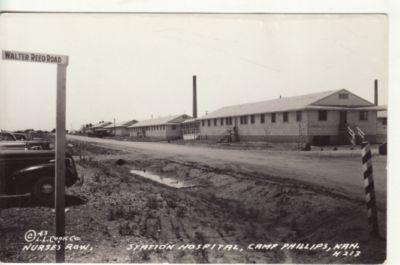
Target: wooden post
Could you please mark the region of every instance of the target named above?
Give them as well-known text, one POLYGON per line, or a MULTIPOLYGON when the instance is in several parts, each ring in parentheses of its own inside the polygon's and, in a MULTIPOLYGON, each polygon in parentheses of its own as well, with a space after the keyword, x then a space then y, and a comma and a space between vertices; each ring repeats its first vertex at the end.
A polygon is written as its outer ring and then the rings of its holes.
MULTIPOLYGON (((55 161, 56 159, 55 168, 55 207, 56 237, 63 237, 65 233, 65 161, 66 135, 65 131, 66 103, 66 68, 68 64, 68 56, 62 55, 46 54, 27 52, 2 50, 2 59, 6 60, 28 62, 57 64, 57 78, 56 121, 56 150, 55 161)), ((64 242, 61 240, 61 248, 56 251, 56 262, 64 262, 64 242)))
MULTIPOLYGON (((57 85, 56 128, 56 166, 55 170, 56 175, 55 184, 56 189, 55 192, 55 213, 56 233, 56 237, 65 237, 65 154, 66 136, 65 132, 66 92, 66 65, 57 65, 57 85)), ((65 245, 64 241, 60 241, 61 248, 56 250, 56 263, 62 263, 65 261, 65 245)))
POLYGON ((116 136, 116 120, 114 117, 114 136, 116 136))

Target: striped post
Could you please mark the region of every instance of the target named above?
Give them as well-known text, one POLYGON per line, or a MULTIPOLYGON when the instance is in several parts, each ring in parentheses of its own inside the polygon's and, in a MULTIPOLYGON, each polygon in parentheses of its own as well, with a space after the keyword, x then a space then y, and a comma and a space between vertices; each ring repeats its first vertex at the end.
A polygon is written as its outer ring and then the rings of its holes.
POLYGON ((368 217, 368 221, 371 226, 372 230, 372 234, 379 237, 378 221, 377 214, 376 201, 374 185, 373 176, 372 158, 369 141, 364 141, 361 146, 362 148, 362 152, 363 174, 364 178, 365 198, 367 207, 368 217))

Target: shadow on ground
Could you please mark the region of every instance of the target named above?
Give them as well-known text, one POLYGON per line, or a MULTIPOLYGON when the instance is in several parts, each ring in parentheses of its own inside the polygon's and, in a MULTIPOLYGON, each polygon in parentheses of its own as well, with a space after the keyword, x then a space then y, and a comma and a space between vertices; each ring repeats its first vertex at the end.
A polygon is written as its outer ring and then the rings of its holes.
MULTIPOLYGON (((4 209, 9 208, 20 208, 41 207, 53 207, 54 203, 42 203, 34 200, 29 196, 24 196, 26 197, 4 199, 3 201, 3 205, 4 209)), ((65 205, 66 207, 77 206, 85 204, 89 201, 86 197, 82 196, 68 195, 69 194, 65 195, 65 205)))

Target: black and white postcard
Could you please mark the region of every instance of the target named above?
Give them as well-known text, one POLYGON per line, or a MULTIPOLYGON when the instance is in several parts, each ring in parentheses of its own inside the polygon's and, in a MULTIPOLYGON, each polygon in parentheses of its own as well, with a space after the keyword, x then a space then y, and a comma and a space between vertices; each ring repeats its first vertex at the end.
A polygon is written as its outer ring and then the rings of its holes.
POLYGON ((260 263, 376 264, 385 262, 387 250, 387 169, 388 83, 388 17, 384 14, 290 14, 142 13, 31 13, 5 12, 0 14, 0 204, 0 261, 16 263, 66 262, 71 263, 260 263))

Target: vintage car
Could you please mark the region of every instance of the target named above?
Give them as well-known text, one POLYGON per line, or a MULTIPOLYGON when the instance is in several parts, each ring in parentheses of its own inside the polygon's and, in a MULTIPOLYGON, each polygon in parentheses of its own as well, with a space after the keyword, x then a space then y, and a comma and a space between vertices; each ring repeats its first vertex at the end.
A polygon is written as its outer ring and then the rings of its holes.
POLYGON ((27 140, 27 136, 25 134, 25 140, 22 136, 22 134, 18 134, 17 136, 13 133, 5 131, 0 131, 0 149, 4 149, 5 148, 10 147, 13 149, 22 149, 43 150, 49 150, 50 148, 50 142, 44 139, 33 139, 27 140))
MULTIPOLYGON (((42 203, 50 204, 54 199, 55 185, 55 151, 40 150, 36 151, 30 150, 0 150, 0 197, 7 197, 7 195, 21 195, 29 193, 31 194, 32 198, 42 203)), ((68 187, 76 183, 79 179, 76 169, 75 163, 72 157, 69 153, 66 153, 66 164, 65 185, 68 187)))
POLYGON ((0 141, 0 150, 6 149, 8 150, 13 149, 22 150, 20 149, 24 150, 24 149, 28 150, 28 147, 26 143, 21 141, 0 141))
POLYGON ((28 135, 23 133, 13 133, 13 134, 17 140, 21 141, 25 141, 28 140, 28 135))

